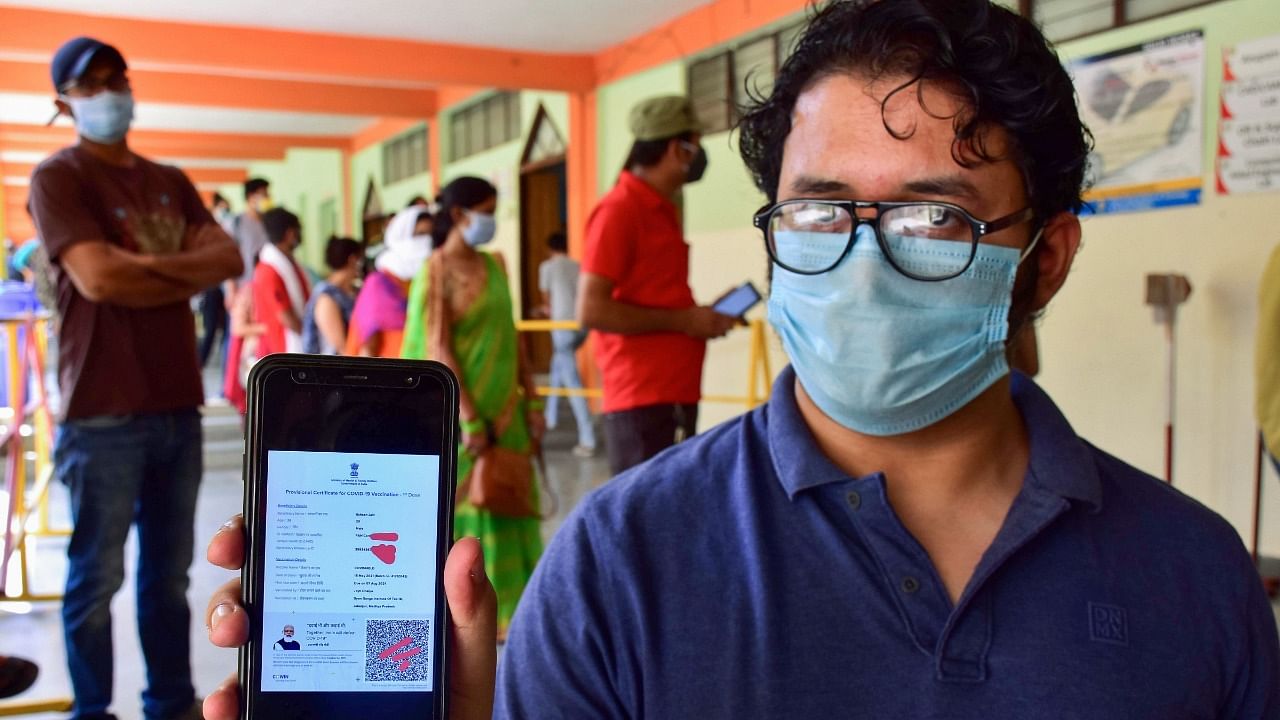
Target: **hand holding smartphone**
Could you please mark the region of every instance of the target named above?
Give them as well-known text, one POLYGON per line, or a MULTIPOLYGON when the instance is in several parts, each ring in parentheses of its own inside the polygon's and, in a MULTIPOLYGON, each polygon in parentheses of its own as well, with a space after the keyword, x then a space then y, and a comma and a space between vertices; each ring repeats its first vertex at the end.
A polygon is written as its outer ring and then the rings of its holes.
POLYGON ((439 363, 273 354, 259 363, 251 373, 246 456, 244 607, 248 611, 249 637, 239 656, 244 718, 323 718, 337 720, 387 716, 446 718, 448 614, 442 574, 451 540, 456 454, 457 382, 439 363))

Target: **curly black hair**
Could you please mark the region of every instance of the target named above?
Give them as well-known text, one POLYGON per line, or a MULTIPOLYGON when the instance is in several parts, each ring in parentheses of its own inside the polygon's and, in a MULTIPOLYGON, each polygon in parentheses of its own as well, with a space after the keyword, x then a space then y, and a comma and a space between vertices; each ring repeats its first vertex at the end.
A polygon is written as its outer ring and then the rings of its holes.
MULTIPOLYGON (((1043 221, 1062 211, 1079 212, 1083 206, 1086 164, 1093 138, 1078 116, 1074 85, 1051 46, 1032 22, 986 0, 834 0, 816 8, 793 52, 780 69, 770 96, 754 98, 754 104, 742 110, 740 152, 756 183, 772 202, 776 201, 784 142, 791 128, 791 116, 798 96, 812 84, 836 72, 860 73, 875 79, 901 80, 882 102, 882 109, 893 95, 926 82, 938 82, 965 99, 964 109, 952 119, 956 131, 951 155, 965 167, 975 157, 982 161, 1000 160, 984 147, 984 127, 1002 126, 1012 139, 1011 158, 1022 171, 1036 216, 1043 221)), ((896 137, 904 137, 885 121, 885 128, 896 137)))

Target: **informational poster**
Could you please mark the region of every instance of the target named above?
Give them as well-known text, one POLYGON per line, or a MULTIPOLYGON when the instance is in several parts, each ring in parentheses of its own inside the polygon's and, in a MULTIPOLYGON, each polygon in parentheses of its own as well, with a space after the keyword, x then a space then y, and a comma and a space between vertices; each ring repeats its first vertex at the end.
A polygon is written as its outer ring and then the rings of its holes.
POLYGON ((440 461, 439 456, 285 451, 268 452, 265 572, 261 636, 263 651, 261 686, 264 692, 315 692, 431 691, 435 598, 437 492, 440 461))
POLYGON ((1082 118, 1094 135, 1096 145, 1088 166, 1091 189, 1086 198, 1098 213, 1130 212, 1199 204, 1202 188, 1204 136, 1204 41, 1202 31, 1196 30, 1074 61, 1068 66, 1079 94, 1082 118))
POLYGON ((1216 180, 1217 191, 1222 195, 1280 190, 1280 36, 1271 36, 1243 43, 1224 49, 1216 180))

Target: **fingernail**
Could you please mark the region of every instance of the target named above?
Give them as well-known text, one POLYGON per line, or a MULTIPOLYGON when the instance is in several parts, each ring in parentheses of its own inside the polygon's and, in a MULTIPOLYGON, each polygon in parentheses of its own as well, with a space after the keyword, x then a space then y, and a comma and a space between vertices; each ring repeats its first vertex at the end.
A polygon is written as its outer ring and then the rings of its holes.
MULTIPOLYGON (((485 576, 485 571, 483 547, 481 546, 479 551, 473 561, 469 574, 473 584, 481 584, 485 576)), ((476 542, 479 543, 478 537, 476 542)))
POLYGON ((235 606, 230 603, 221 603, 214 608, 212 613, 210 630, 215 629, 219 625, 223 618, 232 614, 236 611, 235 606))

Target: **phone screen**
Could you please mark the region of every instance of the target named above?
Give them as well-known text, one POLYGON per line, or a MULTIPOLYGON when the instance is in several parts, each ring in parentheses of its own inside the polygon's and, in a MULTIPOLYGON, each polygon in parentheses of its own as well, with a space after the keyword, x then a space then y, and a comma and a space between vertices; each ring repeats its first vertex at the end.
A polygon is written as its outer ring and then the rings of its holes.
POLYGON ((317 365, 280 355, 254 388, 258 393, 250 409, 250 505, 245 512, 254 570, 245 579, 253 629, 242 680, 246 681, 248 717, 359 718, 401 711, 415 717, 436 717, 446 619, 440 573, 452 530, 453 435, 456 401, 449 380, 417 363, 333 360, 317 365))
POLYGON ((733 317, 740 317, 753 307, 761 298, 760 294, 750 281, 740 286, 724 297, 713 306, 713 310, 719 313, 733 317))

